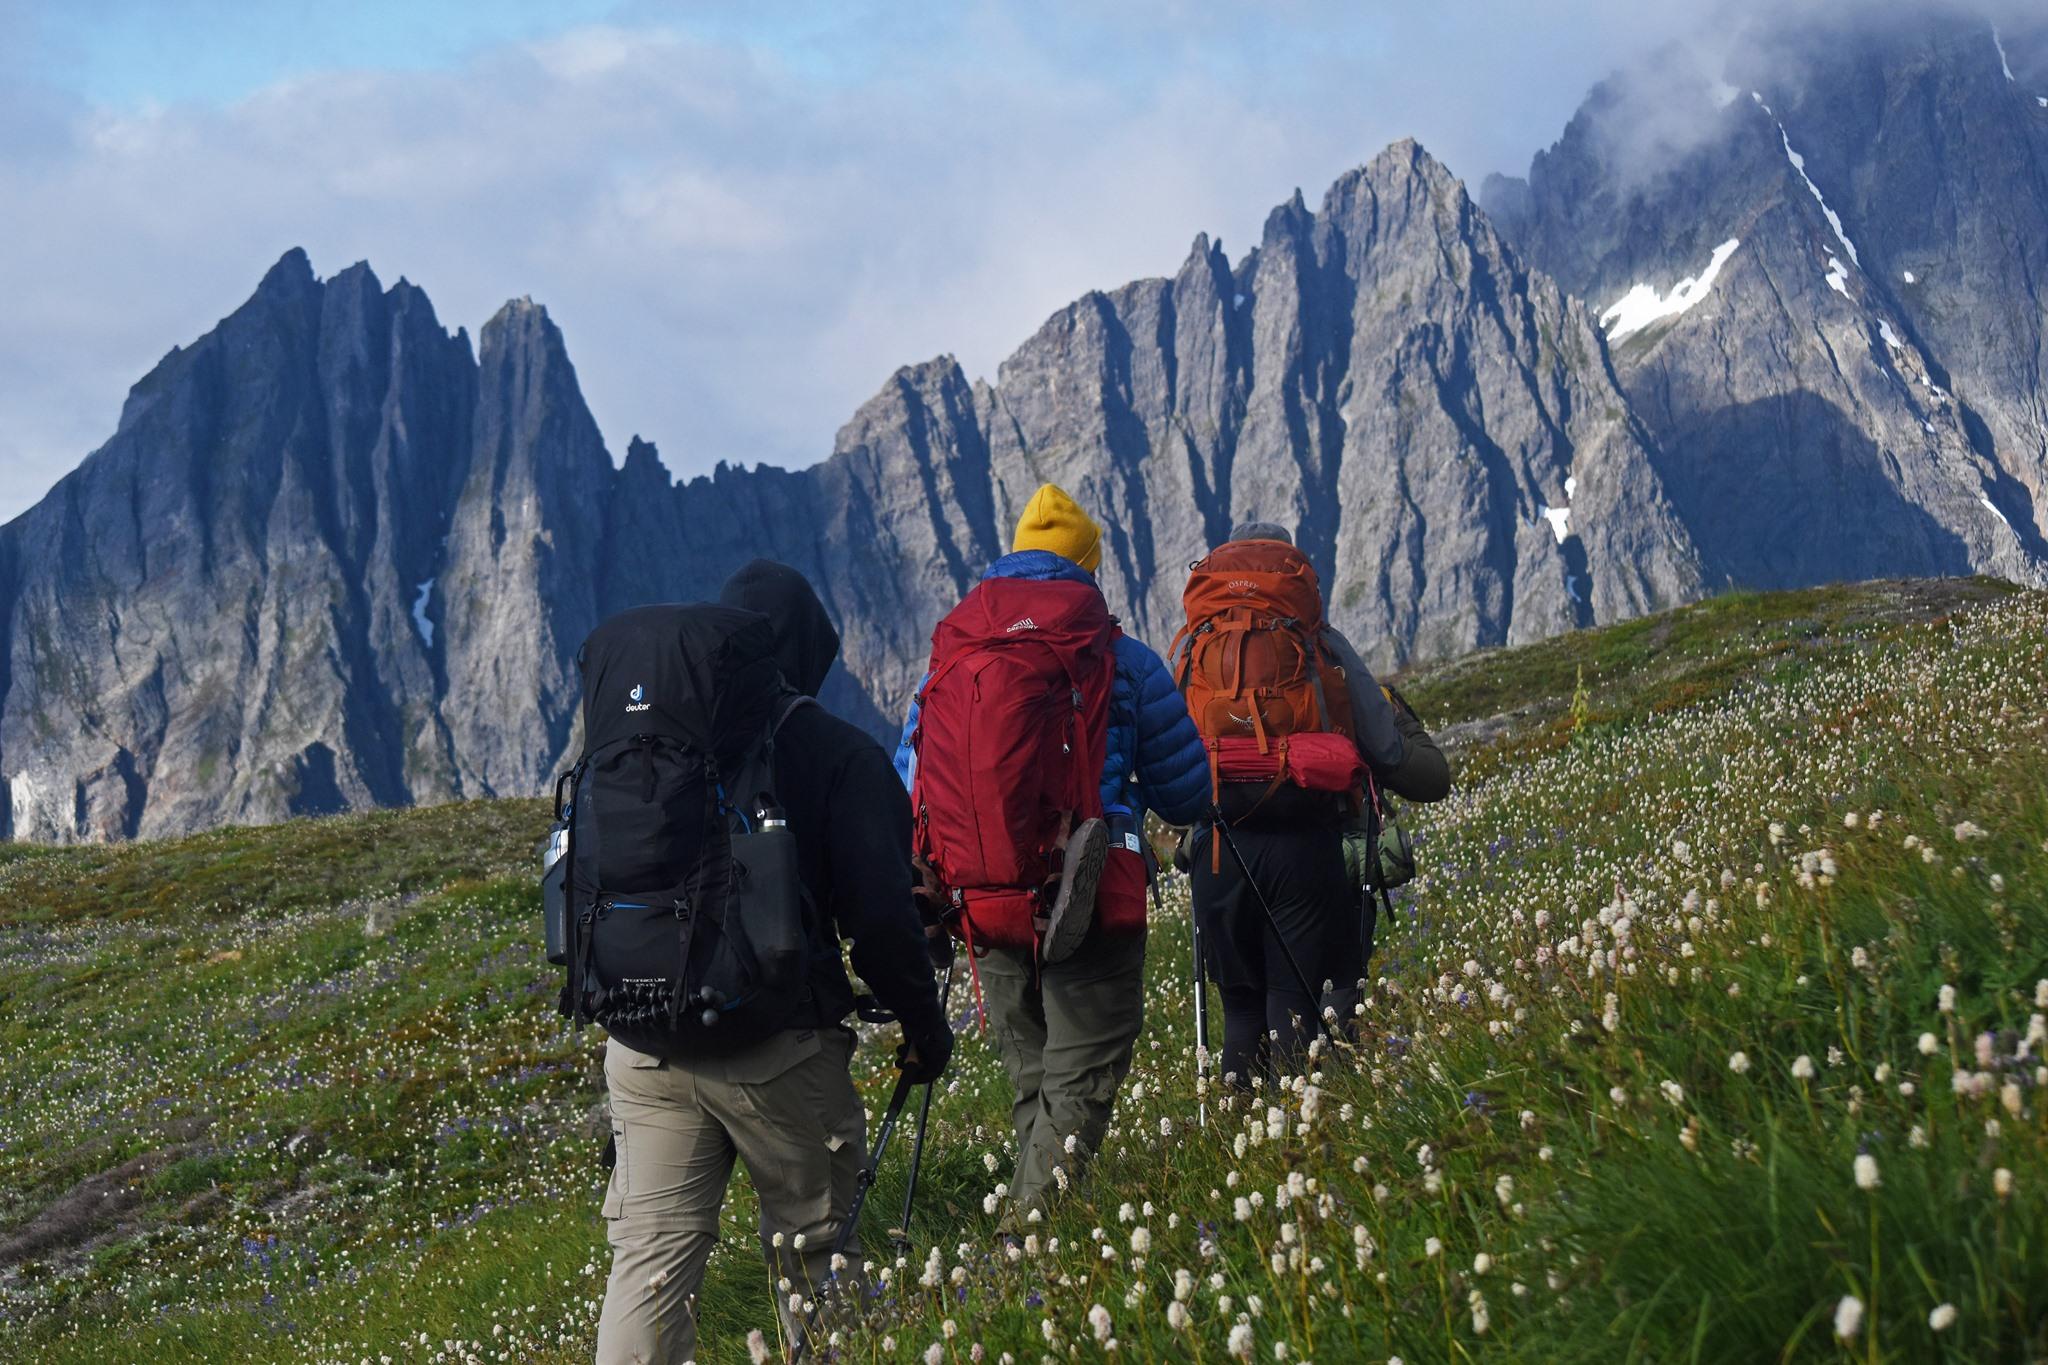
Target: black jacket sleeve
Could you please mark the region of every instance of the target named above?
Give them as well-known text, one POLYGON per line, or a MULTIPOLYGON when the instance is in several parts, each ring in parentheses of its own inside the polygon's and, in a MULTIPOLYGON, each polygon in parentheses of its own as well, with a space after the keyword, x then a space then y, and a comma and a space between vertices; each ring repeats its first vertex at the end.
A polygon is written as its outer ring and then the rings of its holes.
POLYGON ((840 934, 850 939, 852 965, 883 1006, 897 1015, 907 1038, 914 1041, 934 1033, 942 1018, 923 928, 912 899, 911 818, 907 795, 882 750, 867 743, 845 757, 835 775, 829 800, 827 857, 830 892, 829 913, 840 934))
POLYGON ((1393 717, 1402 737, 1405 751, 1399 763, 1384 769, 1375 766, 1375 772, 1382 784, 1398 796, 1425 803, 1443 800, 1451 790, 1451 774, 1447 758, 1406 701, 1395 694, 1390 698, 1393 717))

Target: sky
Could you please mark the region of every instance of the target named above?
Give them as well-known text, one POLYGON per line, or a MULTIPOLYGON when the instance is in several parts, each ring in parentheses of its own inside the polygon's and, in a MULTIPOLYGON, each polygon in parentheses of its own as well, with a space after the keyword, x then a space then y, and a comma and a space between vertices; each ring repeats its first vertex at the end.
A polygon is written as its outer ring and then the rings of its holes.
POLYGON ((1052 313, 1087 290, 1174 271, 1201 230, 1241 255, 1270 210, 1299 187, 1313 204, 1336 175, 1411 134, 1475 188, 1489 170, 1518 171, 1558 134, 1593 81, 1699 25, 1699 6, 1620 0, 1375 0, 1202 4, 1187 0, 951 0, 813 5, 635 0, 0 0, 0 466, 0 520, 17 515, 112 433, 128 386, 239 304, 278 255, 302 245, 323 277, 366 259, 388 286, 402 276, 425 288, 445 326, 476 330, 508 297, 531 296, 561 325, 586 396, 616 459, 637 432, 684 478, 726 463, 804 465, 830 454, 835 431, 899 366, 948 353, 985 378, 1052 313))

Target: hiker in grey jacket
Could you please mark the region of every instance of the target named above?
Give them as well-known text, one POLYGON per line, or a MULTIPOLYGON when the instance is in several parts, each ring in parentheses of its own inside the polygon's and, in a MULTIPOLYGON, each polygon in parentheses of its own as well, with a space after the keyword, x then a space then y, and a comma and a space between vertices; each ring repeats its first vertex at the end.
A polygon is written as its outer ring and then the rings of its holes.
MULTIPOLYGON (((1241 869, 1233 857, 1212 857, 1207 843, 1218 835, 1207 825, 1197 829, 1185 847, 1207 970, 1224 1002, 1225 1032, 1220 1071, 1240 1088, 1295 1068, 1326 1009, 1348 1021, 1360 996, 1370 948, 1371 905, 1346 863, 1347 816, 1334 805, 1312 808, 1275 801, 1232 823, 1231 834, 1247 865, 1241 869), (1287 963, 1290 954, 1314 984, 1328 987, 1318 999, 1306 995, 1287 963)), ((1357 748, 1378 784, 1414 801, 1437 801, 1449 792, 1449 765, 1417 719, 1382 688, 1350 642, 1326 624, 1321 637, 1343 668, 1357 748)), ((1235 529, 1229 539, 1292 542, 1286 529, 1270 523, 1253 523, 1235 529)))

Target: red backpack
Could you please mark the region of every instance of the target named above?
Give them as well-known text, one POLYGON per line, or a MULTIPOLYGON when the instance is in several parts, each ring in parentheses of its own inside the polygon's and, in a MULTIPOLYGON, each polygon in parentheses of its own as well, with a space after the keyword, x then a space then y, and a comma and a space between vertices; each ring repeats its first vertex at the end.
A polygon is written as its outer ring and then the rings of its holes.
POLYGON ((1036 949, 1035 917, 1045 885, 1059 873, 1058 855, 1068 834, 1083 819, 1102 816, 1100 787, 1114 674, 1114 641, 1120 633, 1097 588, 1084 583, 995 578, 982 581, 935 629, 928 677, 920 692, 912 798, 915 849, 936 874, 959 913, 953 927, 970 944, 1036 949))

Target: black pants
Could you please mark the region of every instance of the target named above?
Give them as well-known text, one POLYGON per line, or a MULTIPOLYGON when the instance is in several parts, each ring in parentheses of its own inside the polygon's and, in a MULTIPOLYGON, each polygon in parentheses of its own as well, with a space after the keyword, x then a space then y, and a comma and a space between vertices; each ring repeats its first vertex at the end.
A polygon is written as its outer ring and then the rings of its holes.
POLYGON ((1211 830, 1193 852, 1193 907, 1202 932, 1205 966, 1223 1001, 1225 1030, 1220 1070, 1244 1087, 1257 1075, 1271 1076, 1297 1071, 1308 1042, 1317 1033, 1322 991, 1353 994, 1366 965, 1360 902, 1346 874, 1339 829, 1318 824, 1283 828, 1235 827, 1230 833, 1273 914, 1270 921, 1228 846, 1220 847, 1220 860, 1211 860, 1211 830), (1307 978, 1308 992, 1288 961, 1288 952, 1307 978))

